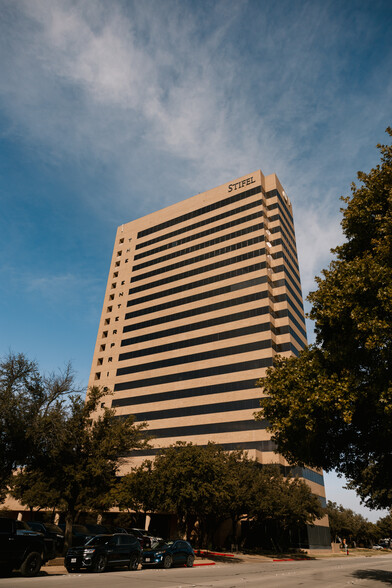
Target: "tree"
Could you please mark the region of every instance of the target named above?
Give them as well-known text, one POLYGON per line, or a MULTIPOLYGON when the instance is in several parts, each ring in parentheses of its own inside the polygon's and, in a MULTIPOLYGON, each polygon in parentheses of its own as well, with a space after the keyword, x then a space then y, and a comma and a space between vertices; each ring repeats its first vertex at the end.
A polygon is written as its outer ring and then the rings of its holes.
POLYGON ((234 538, 237 521, 251 519, 253 524, 267 519, 275 521, 283 533, 291 526, 310 524, 323 515, 321 504, 305 482, 296 478, 285 478, 277 465, 262 467, 239 451, 228 453, 212 442, 203 447, 179 442, 159 453, 154 463, 148 461, 122 479, 116 490, 119 506, 123 508, 130 507, 147 512, 164 512, 177 514, 177 527, 189 540, 193 534, 200 546, 212 545, 218 524, 231 517, 233 525, 232 540, 234 538))
MULTIPOLYGON (((380 145, 381 163, 368 174, 357 173, 362 186, 352 185, 352 196, 344 199, 342 227, 347 241, 333 250, 335 258, 316 280, 318 288, 307 297, 313 305, 309 315, 315 322, 316 342, 301 352, 298 358, 277 358, 265 379, 258 382, 266 396, 262 401, 262 409, 255 418, 267 418, 279 451, 290 463, 323 468, 328 471, 334 469, 346 476, 363 501, 371 508, 383 508, 392 506, 392 453, 389 446, 392 433, 392 328, 392 146, 380 145)), ((392 128, 386 130, 392 137, 392 128)))
POLYGON ((350 543, 363 544, 366 546, 371 545, 379 539, 380 533, 376 525, 370 522, 363 516, 334 502, 328 501, 326 510, 329 520, 331 535, 335 541, 345 539, 350 543))
POLYGON ((153 464, 147 461, 129 476, 127 483, 129 487, 136 489, 136 494, 144 504, 144 510, 150 510, 177 514, 177 525, 180 531, 190 538, 192 531, 197 531, 199 542, 210 541, 214 525, 208 524, 212 519, 216 522, 221 520, 221 516, 227 516, 227 511, 224 506, 228 500, 226 478, 226 455, 221 447, 212 443, 205 446, 198 446, 191 443, 177 442, 157 455, 153 464))
POLYGON ((12 474, 18 467, 25 465, 26 461, 34 452, 32 432, 42 417, 55 419, 67 395, 76 392, 71 365, 67 365, 63 372, 46 376, 41 375, 35 362, 30 361, 22 354, 11 353, 0 361, 0 502, 4 500, 7 493, 12 474))
POLYGON ((144 423, 134 425, 134 417, 116 418, 114 410, 104 407, 98 411, 101 399, 109 393, 94 386, 88 392, 86 400, 79 396, 71 396, 67 405, 62 406, 62 410, 57 412, 54 419, 52 414, 42 414, 31 434, 34 451, 18 474, 14 478, 14 493, 24 504, 43 508, 56 506, 65 512, 66 523, 65 546, 70 545, 72 540, 72 525, 79 512, 83 510, 106 510, 112 506, 111 491, 116 482, 123 455, 132 449, 144 447, 147 442, 143 435, 144 423), (45 483, 42 488, 42 479, 45 483))
POLYGON ((379 530, 379 538, 392 538, 392 512, 389 513, 389 514, 382 518, 378 520, 376 524, 379 530))

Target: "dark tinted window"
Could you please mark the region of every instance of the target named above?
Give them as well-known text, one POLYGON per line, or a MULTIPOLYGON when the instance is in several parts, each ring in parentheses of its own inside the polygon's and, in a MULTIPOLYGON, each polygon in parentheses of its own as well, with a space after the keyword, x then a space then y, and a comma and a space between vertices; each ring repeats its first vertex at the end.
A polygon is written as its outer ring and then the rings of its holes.
POLYGON ((29 522, 28 524, 31 529, 35 531, 44 532, 45 532, 45 530, 43 526, 39 523, 35 522, 29 522))
POLYGON ((13 527, 12 520, 1 518, 0 519, 0 533, 12 533, 13 527))

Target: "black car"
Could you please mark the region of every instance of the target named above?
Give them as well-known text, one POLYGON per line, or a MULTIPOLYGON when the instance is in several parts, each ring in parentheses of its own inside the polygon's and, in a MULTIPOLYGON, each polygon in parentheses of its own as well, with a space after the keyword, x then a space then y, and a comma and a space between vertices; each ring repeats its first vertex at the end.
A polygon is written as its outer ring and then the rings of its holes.
POLYGON ((142 554, 142 568, 150 566, 161 567, 168 569, 174 565, 185 565, 188 567, 193 567, 195 556, 193 549, 189 543, 183 540, 167 541, 162 540, 151 550, 145 550, 142 554))
POLYGON ((48 537, 54 540, 56 553, 61 553, 63 549, 64 545, 64 532, 59 526, 52 523, 46 523, 35 521, 28 521, 27 524, 33 531, 41 533, 46 537, 48 537))
POLYGON ((39 573, 41 566, 53 556, 54 546, 53 540, 31 530, 25 522, 16 520, 9 518, 0 518, 0 575, 9 575, 15 569, 19 569, 23 576, 35 576, 39 573))
MULTIPOLYGON (((72 525, 72 546, 76 546, 83 545, 92 538, 96 536, 99 533, 89 531, 85 525, 75 524, 77 525, 72 525)), ((62 523, 59 526, 65 534, 66 525, 62 523)))
POLYGON ((144 531, 140 529, 134 528, 128 528, 127 527, 126 532, 132 536, 136 537, 139 541, 142 549, 150 549, 152 546, 151 537, 149 536, 147 531, 144 531))
POLYGON ((85 545, 71 548, 68 551, 65 558, 65 566, 68 572, 79 571, 82 567, 94 572, 101 572, 110 567, 125 566, 130 570, 137 570, 141 557, 142 550, 139 542, 136 538, 126 534, 115 534, 111 535, 98 535, 89 540, 85 545))

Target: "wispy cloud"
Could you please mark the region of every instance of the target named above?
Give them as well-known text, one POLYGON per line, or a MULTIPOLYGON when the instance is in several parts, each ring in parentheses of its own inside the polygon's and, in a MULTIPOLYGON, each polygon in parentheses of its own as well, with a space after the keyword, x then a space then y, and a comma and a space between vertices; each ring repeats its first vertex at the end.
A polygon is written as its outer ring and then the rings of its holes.
POLYGON ((5 2, 2 21, 3 73, 0 82, 2 108, 13 122, 6 132, 26 141, 47 159, 77 161, 92 175, 109 166, 115 200, 98 190, 83 196, 94 211, 110 218, 114 209, 121 210, 124 220, 141 215, 260 167, 266 173, 276 172, 293 200, 306 291, 340 234, 337 213, 340 195, 351 182, 362 144, 369 141, 375 127, 382 127, 391 95, 391 84, 375 66, 368 85, 364 75, 360 93, 357 78, 350 84, 348 78, 353 62, 348 45, 360 53, 360 38, 369 43, 375 34, 362 10, 319 1, 260 3, 256 1, 203 3, 166 1, 126 2, 37 0, 5 2), (369 92, 375 92, 371 117, 369 113, 369 92), (329 198, 329 209, 322 206, 325 198, 329 198))

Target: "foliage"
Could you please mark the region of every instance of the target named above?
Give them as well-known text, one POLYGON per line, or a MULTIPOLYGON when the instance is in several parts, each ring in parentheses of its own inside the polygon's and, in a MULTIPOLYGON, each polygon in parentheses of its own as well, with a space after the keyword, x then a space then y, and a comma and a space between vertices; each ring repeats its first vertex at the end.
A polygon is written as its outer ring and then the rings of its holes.
POLYGON ((42 377, 36 364, 27 360, 23 355, 16 356, 10 355, 0 366, 0 400, 3 410, 1 418, 3 423, 1 451, 5 461, 2 465, 2 477, 4 492, 10 486, 13 495, 30 508, 58 508, 66 512, 67 540, 70 541, 72 521, 80 510, 101 510, 109 508, 112 504, 111 492, 122 461, 120 456, 136 448, 145 446, 147 441, 143 435, 144 423, 135 425, 133 417, 116 418, 114 410, 103 407, 99 408, 102 397, 108 395, 107 391, 94 387, 89 390, 86 400, 74 393, 73 376, 70 366, 59 376, 42 377), (16 469, 15 476, 10 474, 16 469))
POLYGON ((198 446, 179 442, 159 453, 154 463, 148 461, 123 478, 116 489, 118 503, 121 508, 136 507, 147 512, 167 512, 176 514, 178 527, 189 538, 193 537, 202 546, 212 544, 214 532, 220 522, 231 517, 233 524, 233 540, 237 522, 242 519, 251 518, 253 522, 269 519, 277 521, 283 530, 291 525, 301 525, 312 522, 322 516, 323 512, 318 498, 312 494, 308 485, 302 480, 294 478, 284 478, 278 466, 261 467, 241 452, 225 453, 220 446, 210 443, 206 446, 198 446))
POLYGON ((378 538, 392 538, 392 513, 390 512, 389 514, 382 518, 378 520, 376 524, 379 530, 379 533, 380 537, 378 538))
POLYGON ((10 354, 0 361, 0 502, 5 498, 12 475, 16 468, 26 464, 26 460, 34 453, 33 431, 37 429, 42 419, 56 419, 67 395, 75 392, 73 373, 70 364, 66 366, 65 370, 57 375, 53 374, 45 377, 40 374, 36 363, 28 360, 23 354, 10 354))
POLYGON ((292 526, 302 526, 306 524, 312 524, 316 519, 323 517, 323 510, 318 497, 314 495, 306 482, 298 477, 283 476, 278 466, 266 466, 259 470, 255 481, 254 498, 250 514, 260 521, 270 519, 278 521, 282 529, 286 529, 292 526))
POLYGON ((390 450, 390 441, 392 434, 392 384, 390 367, 392 360, 392 147, 378 145, 382 155, 380 164, 368 174, 357 173, 362 186, 352 185, 352 198, 343 198, 344 203, 342 226, 347 241, 333 250, 336 258, 317 280, 318 289, 307 298, 313 305, 309 316, 315 321, 316 343, 302 351, 298 358, 278 358, 264 380, 258 381, 266 396, 256 418, 268 420, 279 450, 291 463, 336 470, 344 475, 370 508, 390 507, 392 503, 392 454, 390 450))
POLYGON ((354 541, 358 545, 362 544, 365 546, 373 545, 380 537, 380 532, 377 525, 370 522, 361 515, 354 512, 350 509, 346 509, 342 505, 338 505, 334 502, 328 501, 326 512, 329 518, 330 527, 331 531, 331 535, 335 541, 346 539, 351 545, 354 541))

